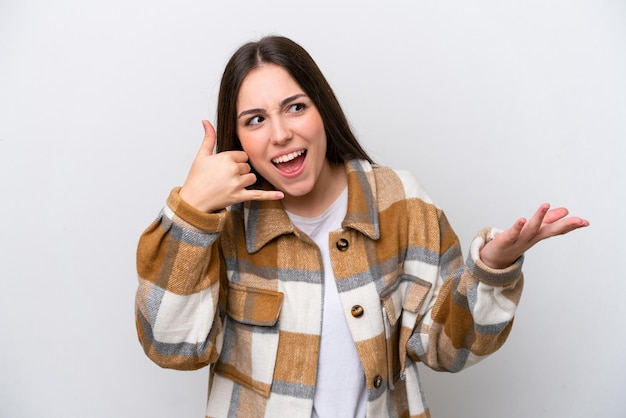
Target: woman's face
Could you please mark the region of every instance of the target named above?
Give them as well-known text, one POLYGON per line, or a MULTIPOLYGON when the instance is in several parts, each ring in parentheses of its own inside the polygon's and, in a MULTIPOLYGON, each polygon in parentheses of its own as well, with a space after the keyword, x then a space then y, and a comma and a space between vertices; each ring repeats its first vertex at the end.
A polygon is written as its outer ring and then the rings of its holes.
POLYGON ((244 150, 248 155, 253 168, 277 189, 285 193, 285 201, 295 198, 302 199, 311 198, 316 190, 323 190, 331 180, 329 163, 326 158, 326 137, 323 122, 319 111, 304 91, 285 69, 275 64, 266 64, 252 70, 243 80, 237 99, 237 134, 244 150))

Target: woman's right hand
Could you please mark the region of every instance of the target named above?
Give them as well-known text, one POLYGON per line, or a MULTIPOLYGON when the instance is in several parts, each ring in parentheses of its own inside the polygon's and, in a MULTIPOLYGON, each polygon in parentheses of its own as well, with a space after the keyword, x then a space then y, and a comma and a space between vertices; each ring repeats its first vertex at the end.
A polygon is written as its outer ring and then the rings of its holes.
POLYGON ((214 149, 216 138, 215 130, 209 121, 202 120, 205 134, 201 147, 192 165, 188 175, 179 193, 180 197, 189 204, 199 210, 208 213, 220 210, 236 203, 253 200, 281 200, 285 195, 279 191, 249 190, 245 188, 252 185, 256 182, 256 175, 252 173, 248 160, 248 155, 243 151, 227 151, 214 154, 214 149))

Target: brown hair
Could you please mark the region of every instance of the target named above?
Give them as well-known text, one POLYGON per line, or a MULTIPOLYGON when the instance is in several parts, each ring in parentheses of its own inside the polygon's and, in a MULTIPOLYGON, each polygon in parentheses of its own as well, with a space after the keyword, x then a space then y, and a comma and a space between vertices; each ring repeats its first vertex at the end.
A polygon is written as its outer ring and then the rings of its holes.
POLYGON ((326 157, 332 163, 340 163, 347 159, 358 158, 374 162, 362 148, 351 130, 346 117, 330 86, 312 57, 299 45, 288 38, 277 36, 267 36, 256 42, 246 43, 235 52, 226 65, 220 87, 217 112, 217 152, 232 150, 243 150, 236 132, 237 114, 236 104, 242 81, 250 71, 264 64, 274 64, 283 67, 293 78, 310 98, 320 113, 324 125, 327 141, 326 157))

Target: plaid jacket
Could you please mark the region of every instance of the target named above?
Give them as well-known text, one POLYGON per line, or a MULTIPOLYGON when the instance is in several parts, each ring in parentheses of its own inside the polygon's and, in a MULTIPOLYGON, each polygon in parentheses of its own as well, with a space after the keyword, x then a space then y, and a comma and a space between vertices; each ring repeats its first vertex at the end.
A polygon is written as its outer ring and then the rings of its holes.
MULTIPOLYGON (((246 202, 215 214, 201 213, 183 202, 174 188, 167 201, 167 205, 140 238, 137 255, 139 286, 136 298, 136 320, 139 339, 147 355, 163 368, 194 369, 209 365, 211 374, 207 417, 310 417, 314 396, 322 314, 322 266, 318 247, 304 234, 293 226, 279 201, 246 202)), ((472 242, 468 259, 464 264, 458 240, 442 212, 432 202, 412 175, 355 159, 346 163, 348 178, 348 210, 341 229, 330 234, 329 241, 331 261, 345 315, 364 369, 368 392, 367 417, 430 417, 419 381, 417 363, 422 362, 435 370, 460 371, 498 349, 507 337, 522 290, 521 259, 505 270, 491 270, 480 261, 477 253, 494 232, 486 229, 472 242)))

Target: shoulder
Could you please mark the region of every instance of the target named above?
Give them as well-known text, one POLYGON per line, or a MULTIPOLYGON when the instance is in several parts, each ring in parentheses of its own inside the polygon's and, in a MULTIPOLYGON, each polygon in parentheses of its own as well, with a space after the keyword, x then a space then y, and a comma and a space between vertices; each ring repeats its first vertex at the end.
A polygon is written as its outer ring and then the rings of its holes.
POLYGON ((358 163, 364 172, 371 172, 375 180, 379 193, 385 195, 396 195, 395 199, 419 199, 426 203, 434 205, 434 203, 426 189, 415 175, 411 171, 402 169, 397 169, 382 165, 376 164, 371 164, 367 161, 358 160, 358 163))

